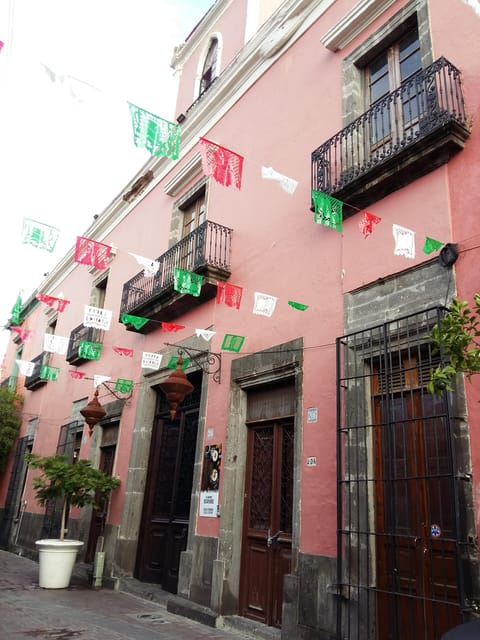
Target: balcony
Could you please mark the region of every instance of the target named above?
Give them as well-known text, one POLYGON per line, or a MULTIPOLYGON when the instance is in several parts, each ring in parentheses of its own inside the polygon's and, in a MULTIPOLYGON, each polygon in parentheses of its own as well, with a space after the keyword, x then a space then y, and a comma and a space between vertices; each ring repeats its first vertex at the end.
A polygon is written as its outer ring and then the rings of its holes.
POLYGON ((71 331, 69 343, 66 359, 71 365, 77 366, 88 361, 88 359, 80 356, 79 353, 80 341, 98 342, 102 342, 104 333, 102 330, 92 327, 86 327, 82 324, 71 331))
POLYGON ((377 102, 366 112, 323 144, 312 153, 312 189, 319 190, 353 206, 344 210, 344 218, 355 213, 354 208, 362 209, 449 161, 451 157, 462 149, 470 133, 462 93, 460 73, 452 64, 442 57, 428 67, 409 78, 400 87, 377 102))
MULTIPOLYGON (((230 265, 231 241, 232 230, 210 221, 206 221, 157 259, 160 264, 157 274, 152 277, 145 277, 143 270, 124 284, 120 312, 120 317, 123 313, 149 318, 152 322, 148 322, 140 331, 145 334, 158 327, 158 321, 170 321, 197 306, 215 297, 217 288, 216 284, 218 280, 225 281, 231 276, 230 265), (203 282, 199 298, 174 291, 174 268, 180 268, 203 276, 203 282)), ((127 325, 127 329, 134 329, 127 325)))
POLYGON ((34 364, 32 375, 25 377, 24 385, 26 389, 33 390, 47 383, 47 380, 40 377, 42 365, 48 365, 50 353, 48 352, 43 352, 31 360, 34 364))

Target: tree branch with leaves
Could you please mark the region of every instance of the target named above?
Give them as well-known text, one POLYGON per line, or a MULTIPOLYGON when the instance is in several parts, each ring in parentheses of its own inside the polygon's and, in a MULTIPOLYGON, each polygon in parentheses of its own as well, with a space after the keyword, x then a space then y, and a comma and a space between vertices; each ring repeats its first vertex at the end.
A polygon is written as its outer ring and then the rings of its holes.
POLYGON ((4 473, 8 460, 9 456, 16 439, 19 434, 22 421, 22 417, 23 397, 5 387, 0 387, 0 473, 4 473))
POLYGON ((431 379, 427 388, 430 393, 437 394, 452 389, 452 385, 459 374, 465 374, 468 380, 480 372, 480 294, 475 294, 472 307, 465 301, 454 299, 446 316, 432 329, 431 340, 446 364, 437 366, 431 373, 431 379))
POLYGON ((91 462, 85 459, 74 462, 70 462, 65 454, 58 454, 47 457, 41 457, 35 454, 26 454, 25 459, 30 468, 40 470, 41 474, 33 479, 33 485, 38 503, 42 506, 46 506, 51 501, 58 499, 62 501, 62 511, 60 539, 63 540, 65 536, 67 511, 70 506, 82 507, 88 505, 98 508, 97 499, 108 497, 112 491, 120 485, 120 480, 107 474, 100 470, 92 467, 91 462))

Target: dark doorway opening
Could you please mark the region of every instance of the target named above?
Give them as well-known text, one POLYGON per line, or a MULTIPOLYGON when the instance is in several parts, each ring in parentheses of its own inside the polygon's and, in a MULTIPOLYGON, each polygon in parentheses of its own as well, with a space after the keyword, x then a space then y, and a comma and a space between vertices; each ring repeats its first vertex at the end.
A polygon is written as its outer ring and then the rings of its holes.
POLYGON ((181 552, 186 549, 189 527, 190 509, 196 451, 201 384, 201 374, 193 374, 188 377, 194 386, 194 391, 188 396, 177 410, 177 418, 171 421, 168 404, 163 393, 158 390, 156 415, 153 427, 143 509, 135 576, 142 581, 160 584, 164 590, 173 593, 177 592, 180 559, 181 552))

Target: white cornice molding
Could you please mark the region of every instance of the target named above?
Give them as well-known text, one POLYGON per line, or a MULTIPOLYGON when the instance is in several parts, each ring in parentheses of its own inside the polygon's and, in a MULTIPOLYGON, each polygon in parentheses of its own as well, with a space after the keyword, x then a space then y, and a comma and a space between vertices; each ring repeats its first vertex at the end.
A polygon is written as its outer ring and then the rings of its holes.
MULTIPOLYGON (((102 242, 156 186, 171 175, 165 186, 174 189, 177 184, 186 184, 185 177, 189 171, 194 171, 196 161, 195 156, 188 161, 186 165, 175 173, 175 167, 188 156, 198 143, 199 137, 206 135, 276 61, 293 44, 319 19, 336 0, 323 0, 313 3, 309 0, 287 0, 280 8, 260 29, 241 50, 237 56, 215 81, 198 103, 188 114, 182 125, 180 155, 176 162, 164 157, 151 156, 144 165, 90 226, 83 235, 98 241, 102 242), (131 188, 135 182, 151 169, 154 176, 139 196, 129 203, 123 201, 123 194, 131 188)), ((41 291, 47 293, 55 289, 75 267, 73 246, 42 284, 41 291)))
POLYGON ((397 0, 360 0, 346 15, 321 38, 321 42, 325 47, 334 52, 342 49, 347 45, 380 15, 393 4, 397 0))
POLYGON ((201 158, 200 153, 196 153, 169 181, 164 184, 164 192, 168 195, 175 196, 196 176, 201 172, 201 158))

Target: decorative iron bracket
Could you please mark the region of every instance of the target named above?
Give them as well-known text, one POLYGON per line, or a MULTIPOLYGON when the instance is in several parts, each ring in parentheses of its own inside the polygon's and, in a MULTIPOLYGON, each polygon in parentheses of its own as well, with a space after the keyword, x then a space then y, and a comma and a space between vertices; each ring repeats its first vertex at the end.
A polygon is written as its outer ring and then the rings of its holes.
POLYGON ((163 343, 167 346, 176 348, 179 356, 186 356, 205 373, 212 376, 214 382, 221 384, 221 353, 212 352, 182 345, 176 345, 169 343, 163 343))
MULTIPOLYGON (((129 400, 132 396, 133 394, 133 390, 129 392, 125 393, 117 393, 114 389, 110 388, 108 381, 105 381, 101 383, 114 397, 120 400, 125 400, 125 401, 129 400)), ((110 385, 112 384, 114 383, 110 383, 110 385)))

